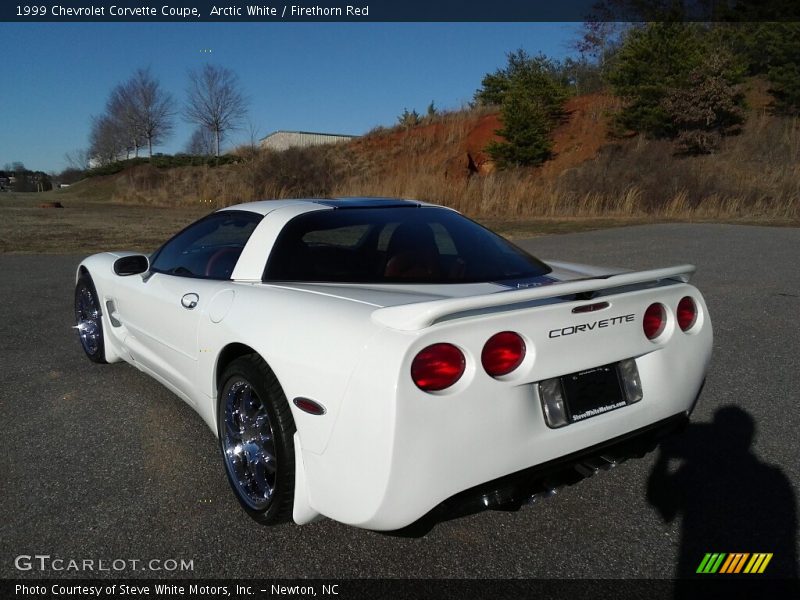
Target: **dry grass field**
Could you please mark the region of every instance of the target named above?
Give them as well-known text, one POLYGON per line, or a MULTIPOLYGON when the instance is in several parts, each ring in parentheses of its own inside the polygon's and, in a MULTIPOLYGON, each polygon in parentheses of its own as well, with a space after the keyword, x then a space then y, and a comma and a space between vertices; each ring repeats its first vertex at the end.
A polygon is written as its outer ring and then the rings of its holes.
POLYGON ((0 193, 0 253, 18 253, 89 254, 104 250, 123 249, 151 251, 168 237, 198 217, 210 211, 201 207, 158 207, 112 203, 96 197, 97 189, 80 190, 81 185, 69 190, 28 194, 0 193), (60 202, 65 208, 43 208, 39 205, 50 202, 60 202))
MULTIPOLYGON (((163 206, 106 200, 100 197, 104 186, 85 182, 69 189, 35 194, 0 193, 0 254, 86 254, 117 249, 151 252, 172 235, 198 218, 216 209, 212 203, 203 203, 163 206), (64 208, 44 208, 40 205, 59 201, 64 208)), ((781 226, 798 226, 797 220, 753 218, 744 215, 737 218, 674 214, 670 216, 654 214, 613 214, 606 216, 579 213, 575 216, 559 214, 539 217, 488 216, 470 215, 479 223, 511 239, 664 222, 729 222, 781 226)))

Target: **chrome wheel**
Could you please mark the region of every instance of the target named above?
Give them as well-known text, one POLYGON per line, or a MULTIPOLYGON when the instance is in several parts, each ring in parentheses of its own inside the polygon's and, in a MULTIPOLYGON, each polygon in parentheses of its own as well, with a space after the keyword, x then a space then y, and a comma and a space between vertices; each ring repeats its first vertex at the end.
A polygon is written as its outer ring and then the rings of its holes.
POLYGON ((86 285, 82 285, 79 289, 76 295, 76 317, 77 323, 76 327, 78 330, 81 343, 86 353, 92 356, 96 355, 99 349, 102 336, 101 323, 100 325, 101 314, 93 293, 86 285))
POLYGON ((278 473, 274 432, 266 405, 248 382, 244 380, 236 380, 228 385, 224 398, 224 427, 221 438, 224 459, 229 476, 240 497, 252 510, 263 511, 269 506, 274 495, 278 473))
POLYGON ((264 525, 273 525, 290 520, 293 512, 295 467, 294 440, 296 429, 286 397, 274 373, 258 354, 248 354, 235 359, 223 371, 217 399, 217 427, 218 441, 227 477, 237 499, 249 516, 264 525))
POLYGON ((106 363, 102 321, 102 312, 98 294, 91 278, 87 273, 83 273, 79 279, 75 289, 74 304, 76 324, 74 328, 78 330, 79 338, 84 352, 91 361, 98 363, 106 363))

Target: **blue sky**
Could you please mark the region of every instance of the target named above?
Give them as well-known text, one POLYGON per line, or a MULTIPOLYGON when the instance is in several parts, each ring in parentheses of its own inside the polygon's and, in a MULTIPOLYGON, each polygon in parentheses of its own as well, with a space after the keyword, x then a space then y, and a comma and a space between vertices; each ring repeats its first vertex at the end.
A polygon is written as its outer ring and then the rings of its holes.
MULTIPOLYGON (((518 48, 555 57, 567 56, 580 24, 570 23, 275 23, 122 23, 36 24, 0 23, 0 51, 4 73, 0 96, 0 166, 18 160, 31 170, 58 171, 65 167, 64 153, 86 147, 90 116, 102 113, 109 91, 140 67, 148 67, 180 104, 184 100, 187 70, 209 62, 235 70, 250 101, 249 120, 261 136, 279 129, 361 134, 378 125, 392 125, 405 107, 423 112, 432 99, 439 108, 457 108, 470 100, 483 75, 505 64, 505 54, 518 48)), ((193 127, 177 117, 173 137, 155 150, 172 154, 183 149, 193 127)), ((250 134, 245 130, 232 133, 227 146, 246 141, 250 134)))

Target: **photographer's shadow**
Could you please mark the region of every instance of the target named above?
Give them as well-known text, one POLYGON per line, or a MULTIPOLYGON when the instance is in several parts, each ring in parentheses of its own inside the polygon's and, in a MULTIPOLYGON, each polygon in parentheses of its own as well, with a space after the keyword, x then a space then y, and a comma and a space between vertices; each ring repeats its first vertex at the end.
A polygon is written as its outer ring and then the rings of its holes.
POLYGON ((716 411, 712 424, 690 424, 683 433, 665 440, 661 445, 656 463, 648 479, 647 498, 666 522, 672 522, 679 514, 682 518, 680 546, 676 578, 710 577, 696 573, 706 553, 773 553, 772 557, 763 574, 752 577, 798 578, 798 567, 796 547, 797 515, 794 494, 789 480, 779 468, 762 462, 750 450, 755 431, 755 421, 746 411, 734 406, 727 406, 716 411))

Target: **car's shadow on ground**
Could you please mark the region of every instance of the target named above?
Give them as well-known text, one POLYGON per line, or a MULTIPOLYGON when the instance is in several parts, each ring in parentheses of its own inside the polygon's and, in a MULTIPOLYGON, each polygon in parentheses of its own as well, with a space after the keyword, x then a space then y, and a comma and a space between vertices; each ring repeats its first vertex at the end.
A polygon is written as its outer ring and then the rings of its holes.
MULTIPOLYGON (((753 578, 797 579, 798 565, 795 534, 798 525, 795 495, 791 483, 781 469, 763 462, 752 452, 751 445, 756 430, 753 418, 741 408, 731 406, 718 409, 712 423, 689 424, 658 442, 640 439, 616 451, 619 457, 642 456, 658 447, 658 456, 647 483, 647 500, 667 523, 681 516, 681 537, 676 564, 676 597, 687 597, 702 589, 696 586, 697 578, 720 578, 725 562, 731 554, 748 554, 740 568, 740 577, 755 554, 772 554, 765 569, 753 578), (707 554, 726 554, 714 573, 697 573, 707 554)), ((592 473, 577 471, 570 467, 552 472, 498 480, 486 489, 495 489, 490 493, 476 488, 455 496, 405 528, 384 533, 385 535, 415 538, 425 536, 438 524, 489 510, 517 510, 531 499, 546 497, 555 488, 576 483, 592 473)))
MULTIPOLYGON (((738 561, 742 563, 740 573, 744 573, 754 554, 773 554, 764 571, 754 577, 797 578, 798 570, 795 533, 797 529, 796 499, 790 481, 780 468, 762 462, 752 451, 751 446, 757 426, 751 415, 735 405, 718 409, 711 424, 691 424, 681 433, 661 442, 656 462, 648 480, 647 499, 667 523, 681 516, 681 537, 675 577, 680 578, 714 577, 714 573, 697 573, 707 554, 725 554, 718 566, 709 569, 718 573, 736 568, 732 554, 749 554, 738 561), (727 559, 731 561, 725 569, 727 559)), ((701 570, 707 570, 709 559, 701 570)))

